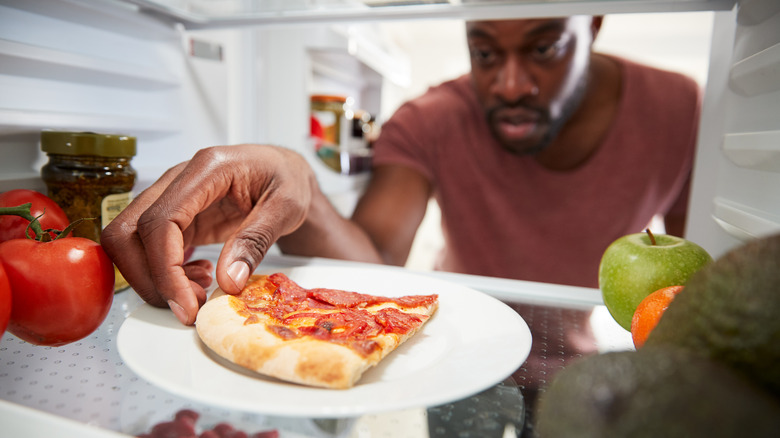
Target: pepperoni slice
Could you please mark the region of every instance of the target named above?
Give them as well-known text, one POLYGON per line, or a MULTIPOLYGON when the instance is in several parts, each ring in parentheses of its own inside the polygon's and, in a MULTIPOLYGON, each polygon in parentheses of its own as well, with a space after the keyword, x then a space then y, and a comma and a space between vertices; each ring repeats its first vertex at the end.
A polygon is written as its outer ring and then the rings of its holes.
POLYGON ((277 288, 274 292, 274 298, 279 301, 285 303, 298 303, 304 301, 307 297, 307 290, 303 288, 291 280, 285 275, 281 273, 274 273, 268 277, 268 280, 277 286, 277 288))
POLYGON ((337 307, 348 308, 356 307, 361 305, 365 305, 371 301, 374 297, 367 295, 354 292, 322 288, 318 288, 309 290, 309 296, 315 299, 332 305, 337 307))
POLYGON ((382 297, 341 290, 324 288, 306 289, 294 282, 281 272, 267 276, 267 281, 260 281, 250 285, 240 294, 240 299, 247 304, 241 313, 247 315, 246 324, 260 322, 255 313, 264 313, 279 322, 267 326, 269 331, 282 339, 289 340, 305 336, 346 345, 365 357, 380 347, 374 338, 381 334, 405 334, 420 326, 427 317, 408 313, 393 307, 369 311, 367 307, 385 303, 393 303, 402 308, 413 308, 430 305, 437 301, 439 295, 418 295, 395 298, 382 297))
POLYGON ((419 316, 403 312, 394 308, 383 308, 375 316, 377 322, 383 326, 386 332, 392 333, 403 334, 407 333, 417 326, 421 325, 423 321, 419 316))
POLYGON ((405 308, 412 308, 430 305, 437 301, 439 295, 414 295, 397 298, 382 297, 341 290, 319 288, 309 290, 309 296, 319 301, 330 304, 337 307, 346 307, 350 308, 364 306, 369 306, 387 303, 393 303, 405 308))
POLYGON ((430 305, 434 303, 438 300, 438 295, 434 294, 432 295, 414 295, 406 296, 394 299, 392 301, 402 307, 411 308, 430 305))

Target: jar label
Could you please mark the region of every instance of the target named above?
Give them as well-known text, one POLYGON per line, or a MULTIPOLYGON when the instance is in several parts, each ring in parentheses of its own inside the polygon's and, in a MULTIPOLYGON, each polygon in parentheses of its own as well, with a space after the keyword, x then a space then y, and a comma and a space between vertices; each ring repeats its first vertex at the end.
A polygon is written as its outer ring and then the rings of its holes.
POLYGON ((101 205, 102 227, 105 228, 123 209, 129 205, 132 200, 132 192, 127 192, 123 193, 109 195, 103 198, 101 205))
POLYGON ((341 138, 341 115, 332 111, 322 111, 312 110, 312 130, 311 135, 318 140, 317 146, 339 146, 341 138))

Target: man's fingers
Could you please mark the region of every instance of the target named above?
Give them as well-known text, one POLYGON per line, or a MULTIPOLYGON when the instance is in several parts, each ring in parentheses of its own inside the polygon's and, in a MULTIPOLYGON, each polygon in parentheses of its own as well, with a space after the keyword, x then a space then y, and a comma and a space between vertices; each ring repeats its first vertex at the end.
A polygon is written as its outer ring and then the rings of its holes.
POLYGON ((212 275, 213 265, 209 260, 195 260, 185 263, 183 267, 186 276, 205 290, 211 286, 213 279, 212 275))
POLYGON ((166 302, 158 293, 150 272, 143 243, 137 232, 137 226, 139 218, 147 208, 155 202, 160 195, 186 164, 182 163, 166 172, 158 181, 138 195, 116 218, 111 221, 101 234, 101 244, 109 256, 122 273, 124 277, 139 296, 149 303, 159 307, 167 306, 166 302))
MULTIPOLYGON (((151 207, 140 218, 138 224, 138 235, 142 243, 148 267, 148 275, 152 282, 156 294, 171 308, 182 323, 190 325, 194 322, 197 312, 205 297, 205 291, 200 281, 190 281, 186 271, 192 271, 198 265, 193 265, 188 268, 184 268, 184 247, 181 223, 189 223, 192 218, 180 217, 173 213, 166 212, 151 207)), ((200 272, 201 278, 204 273, 201 268, 200 272)))
POLYGON ((116 220, 103 231, 101 238, 101 244, 108 255, 137 294, 147 302, 158 307, 167 305, 157 293, 153 282, 149 276, 149 270, 143 246, 139 237, 133 232, 122 232, 122 226, 116 220))
POLYGON ((276 239, 276 234, 273 229, 274 225, 271 225, 249 220, 253 215, 250 215, 237 233, 226 242, 221 252, 217 265, 216 275, 218 284, 223 291, 230 294, 238 294, 245 285, 249 277, 263 259, 276 239))
POLYGON ((296 229, 306 217, 311 195, 311 184, 316 183, 304 159, 290 152, 279 148, 243 145, 234 147, 217 147, 201 150, 189 161, 170 170, 126 208, 105 230, 107 251, 137 293, 150 303, 159 306, 167 305, 184 324, 192 324, 212 282, 212 266, 201 261, 186 262, 185 247, 205 242, 222 241, 229 236, 217 265, 217 281, 227 293, 238 293, 271 246, 279 237, 296 229))
POLYGON ((308 192, 294 199, 284 196, 275 197, 272 193, 268 198, 258 202, 234 235, 225 242, 218 261, 216 273, 219 286, 228 294, 238 294, 244 286, 250 275, 261 262, 273 244, 283 235, 290 233, 300 226, 306 216, 309 203, 309 197, 308 192))
POLYGON ((170 182, 165 189, 149 207, 139 216, 137 228, 145 252, 150 276, 159 295, 169 306, 184 324, 193 324, 200 305, 205 299, 204 278, 202 270, 200 280, 188 277, 184 264, 184 230, 190 226, 198 214, 204 211, 217 200, 224 198, 233 184, 229 174, 233 169, 222 166, 226 156, 221 150, 213 148, 199 152, 170 182))

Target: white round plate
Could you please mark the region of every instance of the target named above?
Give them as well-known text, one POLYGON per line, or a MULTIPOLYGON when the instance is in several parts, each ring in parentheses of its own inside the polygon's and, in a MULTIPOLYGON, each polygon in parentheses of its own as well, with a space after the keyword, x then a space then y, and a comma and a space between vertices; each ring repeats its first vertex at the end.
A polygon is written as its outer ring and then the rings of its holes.
POLYGON ((531 346, 531 334, 524 320, 508 306, 494 298, 464 286, 434 278, 393 270, 329 267, 298 267, 278 270, 305 288, 325 287, 376 295, 395 296, 422 294, 439 294, 440 308, 419 332, 364 375, 352 389, 338 390, 309 387, 272 379, 237 366, 217 356, 201 342, 194 328, 181 325, 169 310, 142 305, 127 318, 118 332, 118 350, 125 363, 142 378, 172 393, 197 401, 226 408, 269 415, 316 418, 340 418, 442 404, 468 397, 500 382, 519 368, 528 356, 531 346))

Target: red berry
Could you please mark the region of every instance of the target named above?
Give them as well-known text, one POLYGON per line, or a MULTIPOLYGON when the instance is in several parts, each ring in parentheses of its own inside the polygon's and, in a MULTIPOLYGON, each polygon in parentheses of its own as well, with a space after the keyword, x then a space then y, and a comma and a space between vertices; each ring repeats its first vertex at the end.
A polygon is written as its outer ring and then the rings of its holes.
POLYGON ((216 432, 220 438, 230 438, 230 434, 234 431, 234 427, 228 423, 223 422, 216 425, 213 429, 216 432))
POLYGON ((194 425, 197 421, 200 415, 196 412, 192 410, 188 409, 182 409, 175 414, 175 421, 185 421, 190 423, 194 425))

